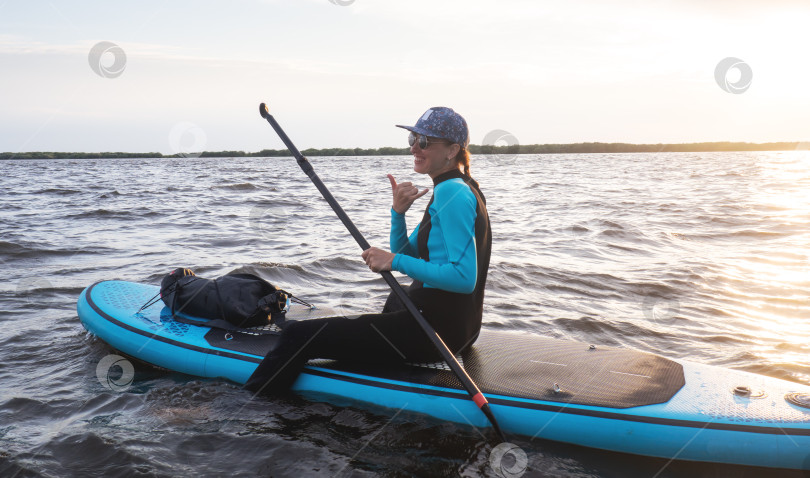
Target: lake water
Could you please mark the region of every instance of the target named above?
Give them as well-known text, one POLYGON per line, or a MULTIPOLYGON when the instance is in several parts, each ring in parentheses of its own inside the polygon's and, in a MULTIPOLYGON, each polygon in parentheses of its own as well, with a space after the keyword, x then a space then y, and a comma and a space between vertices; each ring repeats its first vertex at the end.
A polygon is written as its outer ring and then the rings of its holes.
MULTIPOLYGON (((0 325, 0 476, 175 476, 179 475, 278 476, 495 476, 487 461, 493 445, 472 429, 417 415, 407 416, 361 405, 343 406, 291 396, 250 401, 250 394, 230 383, 175 374, 138 365, 134 385, 122 393, 109 390, 96 378, 96 365, 113 350, 84 330, 74 310, 79 293, 94 281, 113 278, 157 284, 174 267, 187 267, 210 278, 236 270, 253 272, 307 300, 353 313, 380 310, 388 292, 385 283, 363 265, 358 247, 292 158, 180 159, 0 161, 0 325)), ((749 152, 491 156, 473 157, 472 170, 487 197, 494 239, 483 326, 640 350, 810 384, 810 152, 749 152)), ((390 190, 386 173, 430 187, 430 180, 413 174, 409 157, 314 158, 310 162, 371 244, 387 248, 390 190)), ((649 459, 515 437, 530 461, 526 476, 756 476, 744 468, 649 459)), ((429 197, 423 197, 408 215, 414 227, 429 197)))

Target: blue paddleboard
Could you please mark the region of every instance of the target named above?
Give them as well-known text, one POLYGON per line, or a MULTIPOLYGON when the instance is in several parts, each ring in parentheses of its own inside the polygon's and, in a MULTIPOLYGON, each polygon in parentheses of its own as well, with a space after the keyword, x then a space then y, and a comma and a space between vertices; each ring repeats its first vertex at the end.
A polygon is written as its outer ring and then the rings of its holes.
MULTIPOLYGON (((458 358, 489 401, 503 432, 646 456, 791 469, 810 469, 810 387, 750 373, 670 359, 644 352, 545 338, 532 335, 482 330, 478 341, 458 358)), ((235 333, 175 321, 161 302, 137 312, 160 289, 156 286, 122 281, 100 281, 84 290, 77 303, 78 315, 85 328, 121 353, 159 367, 200 377, 219 377, 242 385, 277 341, 279 336, 235 333)), ((346 399, 427 414, 438 419, 482 427, 491 426, 444 364, 411 364, 394 367, 367 366, 314 359, 305 368, 292 388, 305 395, 346 399)), ((294 303, 287 317, 298 321, 324 315, 294 303)))

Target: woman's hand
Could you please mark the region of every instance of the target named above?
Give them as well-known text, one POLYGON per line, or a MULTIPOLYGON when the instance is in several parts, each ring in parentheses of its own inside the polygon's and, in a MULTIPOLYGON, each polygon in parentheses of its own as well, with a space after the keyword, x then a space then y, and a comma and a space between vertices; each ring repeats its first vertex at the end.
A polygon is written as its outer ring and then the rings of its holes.
POLYGON ((398 214, 403 214, 408 210, 415 200, 421 197, 427 193, 428 189, 421 191, 410 182, 406 182, 398 184, 395 179, 391 174, 387 175, 391 183, 393 199, 393 208, 398 214))
POLYGON ((383 250, 375 247, 371 247, 365 250, 361 255, 365 262, 373 272, 391 271, 392 262, 395 254, 383 250))

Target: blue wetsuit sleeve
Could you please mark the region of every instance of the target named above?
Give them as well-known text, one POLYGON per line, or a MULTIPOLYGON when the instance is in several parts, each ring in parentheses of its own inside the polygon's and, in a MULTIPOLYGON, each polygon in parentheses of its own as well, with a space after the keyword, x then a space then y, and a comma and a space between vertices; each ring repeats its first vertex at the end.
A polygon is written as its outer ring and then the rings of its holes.
POLYGON ((475 238, 476 199, 465 183, 451 187, 438 187, 434 189, 433 211, 431 218, 432 228, 430 235, 437 233, 433 229, 439 227, 448 263, 440 264, 398 253, 392 261, 392 268, 428 285, 452 292, 468 294, 474 291, 477 279, 477 258, 475 238))
POLYGON ((396 254, 403 254, 414 257, 418 257, 417 236, 419 227, 416 228, 409 239, 407 232, 407 228, 404 214, 399 214, 392 207, 391 212, 391 227, 389 241, 391 251, 396 254))

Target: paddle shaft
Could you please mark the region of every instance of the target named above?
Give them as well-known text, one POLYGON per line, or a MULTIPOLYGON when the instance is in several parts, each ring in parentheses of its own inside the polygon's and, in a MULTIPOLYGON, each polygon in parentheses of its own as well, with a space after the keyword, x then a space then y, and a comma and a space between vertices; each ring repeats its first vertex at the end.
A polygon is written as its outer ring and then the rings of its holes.
MULTIPOLYGON (((487 417, 503 441, 507 441, 495 418, 490 409, 487 399, 466 372, 441 338, 416 307, 402 287, 389 271, 381 271, 381 275, 389 286, 414 318, 461 382, 475 403, 487 417)), ((311 164, 298 150, 268 110, 265 104, 260 103, 260 115, 266 119, 295 158, 298 164, 311 180, 357 242, 364 251, 371 247, 364 237, 351 220, 315 172, 311 164)))

